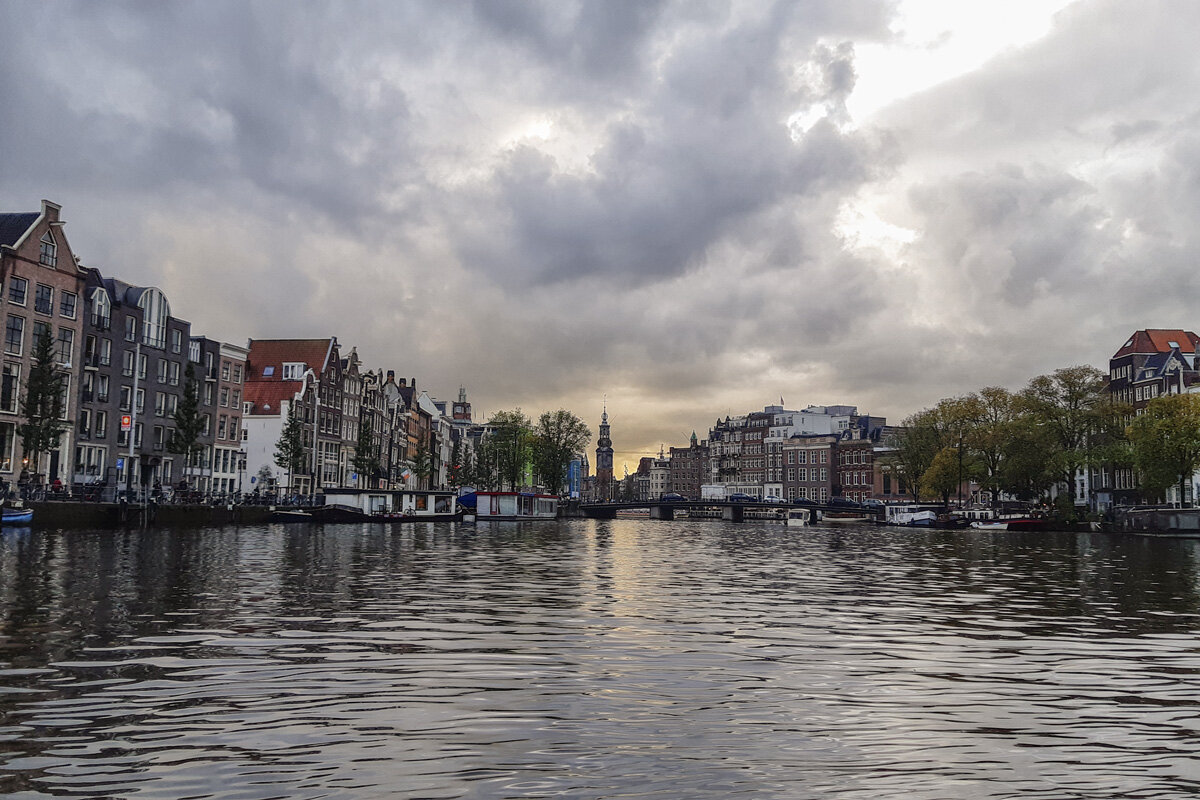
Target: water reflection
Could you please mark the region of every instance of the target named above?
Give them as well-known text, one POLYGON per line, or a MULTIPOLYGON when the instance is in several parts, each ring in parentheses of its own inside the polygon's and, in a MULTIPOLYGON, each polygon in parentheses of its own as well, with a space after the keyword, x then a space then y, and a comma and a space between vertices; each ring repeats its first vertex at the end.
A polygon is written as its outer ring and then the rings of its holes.
POLYGON ((1197 791, 1192 767, 1200 657, 1194 642, 1199 612, 1196 542, 1086 535, 839 529, 797 531, 777 525, 617 520, 522 524, 225 528, 196 531, 22 533, 0 537, 0 783, 4 796, 160 798, 569 797, 1184 797, 1197 791))

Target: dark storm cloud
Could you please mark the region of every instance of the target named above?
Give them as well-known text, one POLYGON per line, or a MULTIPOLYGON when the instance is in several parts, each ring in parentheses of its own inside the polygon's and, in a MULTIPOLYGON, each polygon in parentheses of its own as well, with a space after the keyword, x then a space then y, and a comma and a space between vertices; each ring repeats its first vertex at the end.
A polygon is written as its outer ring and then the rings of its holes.
POLYGON ((716 242, 733 233, 753 215, 780 203, 798 202, 863 181, 874 169, 872 148, 863 137, 840 133, 829 123, 818 124, 797 140, 786 121, 791 112, 825 102, 837 117, 844 117, 845 97, 853 86, 852 47, 816 45, 804 53, 783 53, 780 32, 797 23, 783 6, 772 13, 696 37, 671 50, 636 99, 637 105, 607 125, 584 173, 565 172, 553 157, 529 145, 512 150, 479 200, 479 215, 494 209, 495 221, 482 242, 463 238, 465 260, 484 264, 503 279, 556 281, 603 273, 623 283, 665 280, 687 271, 716 242), (792 69, 797 61, 812 65, 816 82, 795 82, 792 69))
POLYGON ((1200 208, 1200 76, 1191 39, 1200 17, 1195 4, 1080 2, 1059 13, 1047 35, 863 120, 847 111, 860 80, 859 47, 892 39, 893 3, 485 2, 472 3, 0 3, 0 22, 9 33, 0 52, 4 210, 33 209, 41 196, 63 203, 72 245, 91 264, 132 280, 163 285, 178 313, 220 338, 336 334, 374 364, 411 374, 443 396, 465 382, 481 408, 578 406, 583 414, 608 391, 612 413, 656 445, 659 431, 700 432, 720 413, 742 413, 786 395, 789 406, 841 401, 899 418, 941 397, 997 383, 1015 386, 1058 365, 1101 361, 1134 327, 1191 326, 1200 252, 1193 230, 1200 208))

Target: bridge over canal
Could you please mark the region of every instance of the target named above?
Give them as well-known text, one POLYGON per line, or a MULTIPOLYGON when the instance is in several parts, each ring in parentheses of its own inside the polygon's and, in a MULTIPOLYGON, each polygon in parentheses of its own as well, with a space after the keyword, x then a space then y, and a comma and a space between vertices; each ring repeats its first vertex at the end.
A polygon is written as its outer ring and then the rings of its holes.
MULTIPOLYGON (((824 513, 835 512, 858 511, 844 506, 832 506, 824 504, 800 505, 759 501, 707 500, 666 501, 662 500, 579 504, 579 509, 586 517, 600 519, 614 519, 621 510, 649 509, 650 519, 673 520, 678 510, 720 510, 722 519, 734 522, 743 522, 745 510, 787 510, 795 508, 803 508, 824 513)), ((870 509, 863 509, 861 513, 871 514, 870 509)))

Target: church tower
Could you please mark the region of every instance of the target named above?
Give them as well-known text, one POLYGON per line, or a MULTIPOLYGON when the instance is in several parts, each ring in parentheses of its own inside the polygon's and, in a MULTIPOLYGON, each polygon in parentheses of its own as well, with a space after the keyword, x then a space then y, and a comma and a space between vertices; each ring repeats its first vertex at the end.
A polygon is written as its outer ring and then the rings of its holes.
POLYGON ((605 402, 599 432, 598 445, 596 449, 596 500, 602 502, 611 500, 613 496, 613 451, 605 402))

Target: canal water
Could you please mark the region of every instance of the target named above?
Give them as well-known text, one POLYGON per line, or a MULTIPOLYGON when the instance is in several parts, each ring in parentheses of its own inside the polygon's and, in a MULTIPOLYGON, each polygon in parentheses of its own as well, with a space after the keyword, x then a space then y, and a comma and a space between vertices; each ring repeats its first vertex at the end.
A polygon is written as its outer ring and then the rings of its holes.
POLYGON ((1200 793, 1200 546, 1196 541, 1085 534, 922 531, 873 527, 789 529, 780 524, 579 520, 557 523, 289 526, 136 532, 4 532, 0 537, 0 796, 8 798, 546 798, 1174 798, 1200 793))

